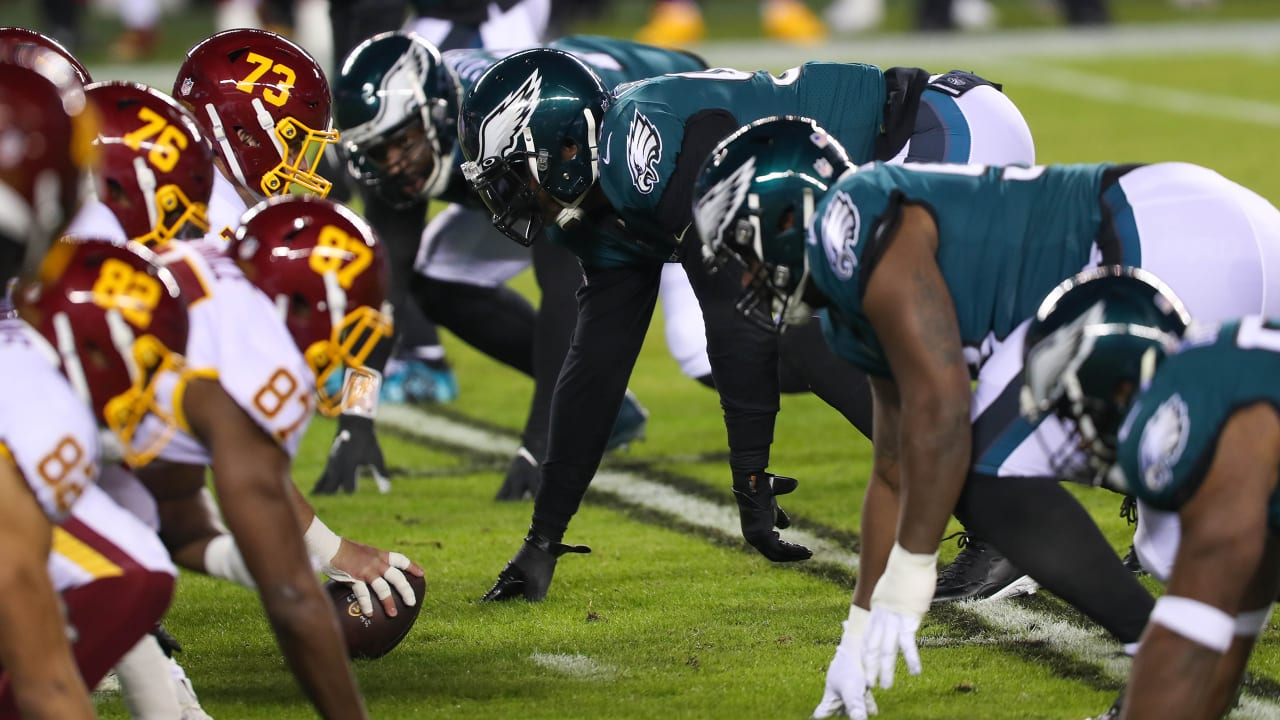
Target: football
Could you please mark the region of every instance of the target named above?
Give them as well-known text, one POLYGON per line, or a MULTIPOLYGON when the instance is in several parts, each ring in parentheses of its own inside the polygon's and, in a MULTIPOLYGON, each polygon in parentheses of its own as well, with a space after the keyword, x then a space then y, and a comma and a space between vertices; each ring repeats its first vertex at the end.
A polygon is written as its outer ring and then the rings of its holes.
POLYGON ((412 607, 407 607, 398 593, 393 590, 393 596, 398 613, 396 617, 387 616, 380 601, 374 596, 373 601, 374 611, 372 616, 367 617, 362 614, 355 594, 348 584, 329 580, 324 587, 334 606, 350 657, 354 659, 375 659, 386 655, 402 641, 414 624, 425 597, 426 584, 425 579, 406 572, 405 575, 417 598, 417 603, 412 607))

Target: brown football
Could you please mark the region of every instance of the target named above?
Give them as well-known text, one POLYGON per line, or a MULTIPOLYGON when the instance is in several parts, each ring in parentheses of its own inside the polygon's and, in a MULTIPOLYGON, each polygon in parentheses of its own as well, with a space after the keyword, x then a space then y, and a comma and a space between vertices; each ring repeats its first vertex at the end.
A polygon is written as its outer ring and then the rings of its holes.
POLYGON ((407 607, 398 593, 393 590, 393 595, 398 613, 396 617, 388 617, 376 596, 372 598, 374 609, 373 616, 367 617, 362 614, 355 594, 348 584, 329 580, 323 585, 333 603, 349 654, 351 658, 375 659, 386 655, 402 641, 414 624, 424 601, 426 586, 425 579, 405 572, 406 577, 416 596, 418 602, 412 607, 407 607))

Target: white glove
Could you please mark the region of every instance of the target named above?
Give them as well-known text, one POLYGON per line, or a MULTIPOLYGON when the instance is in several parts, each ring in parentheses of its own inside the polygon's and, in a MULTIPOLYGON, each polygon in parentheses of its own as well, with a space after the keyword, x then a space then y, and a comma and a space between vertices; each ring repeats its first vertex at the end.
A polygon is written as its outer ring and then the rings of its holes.
POLYGON ((850 620, 845 622, 845 634, 827 671, 824 695, 811 716, 817 720, 842 715, 853 720, 867 720, 868 715, 874 715, 879 712, 864 676, 862 662, 861 633, 869 615, 868 611, 852 606, 850 620))
POLYGON ((925 554, 911 553, 896 543, 890 553, 885 569, 872 594, 871 611, 865 631, 864 650, 864 663, 868 686, 875 687, 878 679, 880 688, 888 689, 892 687, 897 656, 900 650, 911 675, 921 674, 922 667, 915 639, 915 635, 931 602, 935 588, 937 575, 936 564, 937 553, 925 554))

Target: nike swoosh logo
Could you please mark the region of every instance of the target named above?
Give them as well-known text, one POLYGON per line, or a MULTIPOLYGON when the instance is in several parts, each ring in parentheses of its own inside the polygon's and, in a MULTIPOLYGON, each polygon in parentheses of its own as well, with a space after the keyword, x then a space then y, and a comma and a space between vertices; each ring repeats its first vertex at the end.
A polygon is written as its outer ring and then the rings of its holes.
POLYGON ((605 152, 600 158, 600 162, 606 165, 610 164, 612 130, 605 142, 605 152))

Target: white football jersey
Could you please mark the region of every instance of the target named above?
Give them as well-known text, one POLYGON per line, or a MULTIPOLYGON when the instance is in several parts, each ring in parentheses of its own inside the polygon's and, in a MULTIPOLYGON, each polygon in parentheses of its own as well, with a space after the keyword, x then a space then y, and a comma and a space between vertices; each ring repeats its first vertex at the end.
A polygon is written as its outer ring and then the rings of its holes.
POLYGON ((0 403, 0 453, 12 458, 50 521, 59 522, 67 516, 73 504, 99 476, 99 451, 97 426, 86 400, 80 397, 57 369, 49 348, 30 326, 16 318, 0 319, 0 372, 8 381, 3 399, 0 403))
POLYGON ((233 184, 220 173, 215 173, 211 196, 207 209, 207 216, 210 232, 206 237, 215 243, 220 251, 225 250, 235 230, 239 227, 241 218, 248 208, 233 184))
MULTIPOLYGON (((214 241, 208 239, 169 243, 160 256, 166 265, 179 278, 188 301, 190 324, 185 358, 188 373, 217 380, 238 405, 293 457, 314 411, 315 377, 295 344, 275 305, 243 275, 233 261, 221 254, 214 241)), ((205 448, 187 432, 178 432, 158 456, 167 461, 191 464, 209 464, 210 458, 205 448)), ((158 419, 149 416, 143 437, 147 438, 158 430, 158 419)), ((167 412, 172 410, 173 392, 171 387, 162 401, 167 412)))

